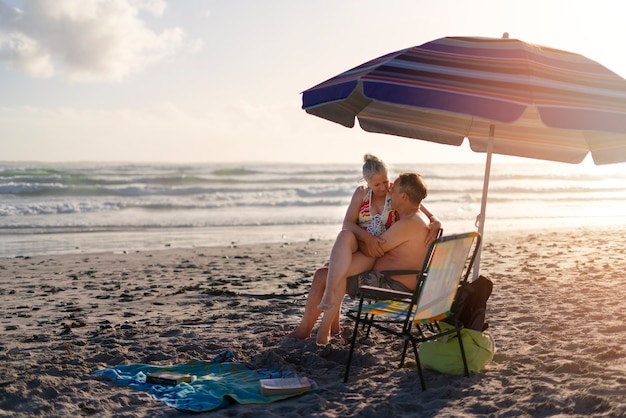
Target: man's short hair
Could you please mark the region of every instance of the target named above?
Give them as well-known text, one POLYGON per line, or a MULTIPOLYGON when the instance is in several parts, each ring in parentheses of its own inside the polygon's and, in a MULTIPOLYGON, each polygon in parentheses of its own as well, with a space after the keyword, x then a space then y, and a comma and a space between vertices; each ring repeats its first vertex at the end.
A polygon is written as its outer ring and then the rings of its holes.
POLYGON ((396 183, 400 192, 402 193, 406 193, 411 203, 417 205, 421 204, 422 200, 427 197, 427 186, 422 176, 416 173, 401 173, 398 177, 398 182, 396 183))

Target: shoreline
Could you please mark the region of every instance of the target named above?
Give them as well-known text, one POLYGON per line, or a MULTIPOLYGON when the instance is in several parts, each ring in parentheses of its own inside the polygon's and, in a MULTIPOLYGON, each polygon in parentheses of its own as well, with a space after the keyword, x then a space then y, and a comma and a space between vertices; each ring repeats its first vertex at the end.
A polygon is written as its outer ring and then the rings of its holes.
MULTIPOLYGON (((397 343, 383 344, 375 332, 371 339, 378 344, 358 344, 351 380, 345 385, 341 379, 349 342, 341 338, 326 347, 318 347, 313 338, 301 341, 285 338, 300 319, 312 274, 329 256, 332 239, 184 249, 174 248, 123 253, 106 252, 0 258, 0 292, 4 300, 0 307, 0 386, 0 416, 68 416, 72 415, 154 417, 181 417, 190 415, 152 399, 150 395, 93 375, 93 371, 121 364, 140 363, 162 365, 183 363, 193 358, 209 360, 225 349, 233 352, 237 360, 281 371, 292 371, 312 378, 320 390, 271 404, 231 405, 205 415, 237 417, 254 416, 427 416, 623 416, 626 412, 626 329, 621 320, 626 303, 626 253, 622 241, 626 228, 560 228, 547 231, 491 233, 482 251, 481 272, 494 281, 494 292, 488 303, 487 320, 498 351, 486 369, 467 378, 425 371, 427 392, 420 392, 411 355, 405 368, 397 369, 397 343)), ((342 323, 345 332, 351 333, 351 324, 344 316, 342 323)), ((346 299, 344 310, 353 302, 346 299)))
MULTIPOLYGON (((0 258, 9 257, 104 253, 109 252, 120 253, 142 251, 156 251, 164 249, 180 249, 211 248, 238 245, 254 245, 259 244, 304 242, 312 240, 334 240, 341 227, 340 223, 327 225, 307 224, 285 225, 267 225, 232 227, 200 227, 137 229, 133 230, 113 230, 59 231, 49 232, 42 230, 33 233, 21 231, 4 230, 0 237, 0 258)), ((502 234, 539 233, 548 230, 566 231, 578 228, 582 229, 597 228, 626 228, 626 216, 605 216, 596 218, 520 219, 487 219, 484 234, 487 241, 502 234)), ((461 233, 476 230, 474 221, 464 220, 444 221, 444 234, 461 233)))
POLYGON ((0 258, 8 257, 108 253, 123 253, 143 251, 157 251, 169 249, 188 249, 226 247, 236 245, 258 245, 274 243, 305 242, 311 240, 334 240, 341 227, 341 225, 301 225, 189 228, 164 228, 108 231, 61 232, 17 233, 0 235, 0 258))

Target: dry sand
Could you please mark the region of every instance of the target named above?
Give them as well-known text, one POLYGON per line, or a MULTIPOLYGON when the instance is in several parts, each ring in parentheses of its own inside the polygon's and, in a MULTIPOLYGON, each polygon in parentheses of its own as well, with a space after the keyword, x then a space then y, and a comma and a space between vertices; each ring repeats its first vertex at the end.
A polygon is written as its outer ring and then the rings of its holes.
MULTIPOLYGON (((488 322, 498 350, 493 362, 483 371, 466 378, 425 371, 427 392, 421 392, 412 360, 404 369, 397 369, 397 343, 359 345, 350 383, 341 381, 349 343, 342 340, 321 348, 311 339, 303 341, 284 338, 299 320, 313 271, 327 259, 331 243, 327 241, 183 250, 5 258, 0 260, 0 416, 178 417, 183 416, 274 417, 341 416, 382 417, 417 416, 626 416, 626 251, 623 242, 624 230, 580 230, 487 236, 481 271, 494 281, 494 292, 488 306, 488 322), (239 359, 260 367, 293 371, 313 378, 321 390, 271 404, 237 405, 199 415, 179 411, 152 399, 150 395, 91 374, 95 370, 127 363, 178 364, 194 358, 209 360, 227 348, 239 359)), ((374 331, 372 341, 382 343, 382 337, 374 331)))

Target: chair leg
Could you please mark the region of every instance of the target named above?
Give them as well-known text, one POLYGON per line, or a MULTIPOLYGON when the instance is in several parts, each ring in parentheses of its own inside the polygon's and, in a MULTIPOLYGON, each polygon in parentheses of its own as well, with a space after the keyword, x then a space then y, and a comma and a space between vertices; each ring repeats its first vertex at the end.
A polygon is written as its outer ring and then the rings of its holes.
POLYGON ((405 338, 403 345, 403 350, 401 356, 400 365, 399 363, 399 368, 401 368, 403 367, 406 356, 406 353, 408 349, 409 339, 405 338))
POLYGON ((469 371, 466 357, 463 344, 461 331, 460 329, 457 333, 457 338, 459 342, 460 349, 463 362, 464 366, 464 373, 465 377, 469 377, 469 371))
POLYGON ((367 320, 363 322, 363 329, 365 332, 365 338, 369 338, 370 332, 372 327, 372 323, 374 316, 375 315, 365 315, 364 319, 367 320))
POLYGON ((419 359, 419 355, 416 342, 415 342, 412 338, 411 341, 416 362, 416 366, 420 381, 421 386, 423 391, 427 390, 426 389, 425 383, 422 370, 421 363, 419 359))

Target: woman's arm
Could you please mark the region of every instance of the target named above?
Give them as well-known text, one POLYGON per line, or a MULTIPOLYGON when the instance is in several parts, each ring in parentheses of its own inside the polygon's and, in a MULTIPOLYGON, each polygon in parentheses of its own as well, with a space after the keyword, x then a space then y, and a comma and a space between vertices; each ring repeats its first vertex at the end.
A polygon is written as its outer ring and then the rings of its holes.
POLYGON ((346 212, 342 226, 342 229, 347 230, 353 233, 359 243, 359 247, 363 253, 370 257, 381 257, 384 253, 380 244, 385 241, 378 237, 372 235, 357 224, 360 207, 363 200, 368 190, 365 186, 361 186, 356 189, 346 212))
POLYGON ((430 222, 429 227, 428 225, 429 230, 426 238, 425 245, 427 246, 436 239, 438 235, 441 228, 442 224, 438 217, 430 212, 424 205, 420 205, 421 212, 425 214, 428 218, 430 222))

